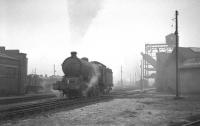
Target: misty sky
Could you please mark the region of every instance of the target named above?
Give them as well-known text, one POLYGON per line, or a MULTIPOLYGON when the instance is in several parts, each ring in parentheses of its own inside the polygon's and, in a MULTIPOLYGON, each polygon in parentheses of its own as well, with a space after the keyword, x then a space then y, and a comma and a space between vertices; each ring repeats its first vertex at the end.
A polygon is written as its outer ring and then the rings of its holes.
POLYGON ((78 52, 78 57, 87 57, 91 60, 96 60, 101 62, 113 69, 115 81, 116 80, 120 79, 120 67, 122 64, 123 68, 124 78, 129 79, 130 75, 139 72, 139 63, 141 58, 140 54, 144 49, 144 43, 165 43, 165 35, 174 32, 174 23, 173 19, 176 8, 179 12, 179 24, 180 46, 195 46, 200 47, 200 23, 199 25, 200 19, 199 15, 200 11, 200 0, 0 0, 0 46, 6 46, 7 49, 20 49, 20 52, 27 53, 28 61, 28 73, 31 73, 37 67, 37 74, 44 74, 53 75, 53 64, 56 64, 57 74, 62 75, 61 64, 66 57, 70 56, 70 52, 73 50, 78 52))

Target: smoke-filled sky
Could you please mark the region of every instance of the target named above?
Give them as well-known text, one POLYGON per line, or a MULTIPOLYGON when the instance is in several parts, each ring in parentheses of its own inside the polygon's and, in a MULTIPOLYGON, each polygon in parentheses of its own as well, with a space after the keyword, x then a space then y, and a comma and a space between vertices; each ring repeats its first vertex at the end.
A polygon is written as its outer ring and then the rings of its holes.
POLYGON ((113 69, 115 81, 120 79, 120 66, 123 65, 123 77, 129 81, 130 73, 132 76, 136 72, 139 77, 139 63, 141 58, 140 54, 144 49, 144 43, 165 43, 165 35, 174 32, 174 21, 173 21, 175 10, 179 10, 179 24, 180 46, 196 46, 200 47, 200 23, 199 25, 200 19, 199 15, 200 9, 200 0, 0 0, 0 46, 6 46, 7 49, 20 49, 20 52, 27 53, 28 61, 28 73, 31 73, 36 68, 38 74, 44 74, 53 75, 53 64, 56 65, 57 74, 62 75, 61 64, 66 57, 70 56, 70 52, 73 50, 78 52, 78 57, 87 57, 91 60, 96 60, 101 62, 113 69))

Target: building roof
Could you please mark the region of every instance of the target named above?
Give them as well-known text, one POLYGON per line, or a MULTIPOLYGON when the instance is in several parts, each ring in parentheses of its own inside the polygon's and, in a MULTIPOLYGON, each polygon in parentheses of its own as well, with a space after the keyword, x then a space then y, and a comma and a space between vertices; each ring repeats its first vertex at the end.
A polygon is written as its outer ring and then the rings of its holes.
POLYGON ((200 53, 200 48, 198 47, 188 47, 193 51, 199 53, 200 53))
POLYGON ((15 58, 7 55, 3 53, 0 53, 0 58, 5 58, 15 60, 19 60, 15 58))
MULTIPOLYGON (((180 69, 200 68, 200 48, 196 47, 179 47, 179 57, 180 69)), ((171 56, 169 57, 168 62, 168 63, 172 61, 172 57, 174 60, 175 56, 175 49, 174 49, 171 56)))
POLYGON ((184 64, 179 67, 181 69, 195 69, 200 68, 200 63, 196 63, 194 64, 184 64))
MULTIPOLYGON (((189 59, 195 58, 196 59, 200 58, 200 48, 194 47, 179 47, 179 62, 181 62, 181 63, 189 59)), ((176 50, 174 49, 172 53, 172 55, 175 55, 176 50)))
POLYGON ((184 69, 195 68, 200 68, 200 58, 190 58, 192 59, 188 59, 184 61, 180 67, 180 68, 184 69))

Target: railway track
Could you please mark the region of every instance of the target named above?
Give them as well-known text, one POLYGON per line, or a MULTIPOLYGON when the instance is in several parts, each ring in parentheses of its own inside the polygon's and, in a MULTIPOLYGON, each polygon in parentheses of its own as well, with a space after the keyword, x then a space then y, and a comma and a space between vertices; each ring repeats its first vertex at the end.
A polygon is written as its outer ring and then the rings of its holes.
POLYGON ((0 99, 0 105, 5 105, 19 103, 24 102, 28 102, 37 100, 46 99, 54 98, 57 97, 53 94, 39 94, 37 95, 24 96, 18 97, 11 97, 0 99))
MULTIPOLYGON (((16 118, 18 118, 31 115, 35 113, 39 113, 48 111, 49 110, 54 110, 58 108, 68 108, 76 106, 76 107, 85 105, 93 103, 102 102, 100 101, 110 100, 114 98, 117 98, 118 95, 124 94, 128 95, 126 94, 133 94, 131 95, 141 93, 141 91, 135 90, 136 91, 128 92, 123 92, 125 93, 119 92, 113 92, 109 95, 105 95, 97 97, 85 98, 79 98, 70 100, 68 99, 49 99, 49 100, 36 103, 18 105, 14 107, 10 107, 2 109, 0 109, 0 122, 16 118)), ((147 89, 145 92, 153 90, 154 89, 147 89)))
POLYGON ((200 126, 200 120, 195 120, 197 121, 193 121, 182 125, 183 126, 200 126))
POLYGON ((142 90, 144 91, 138 90, 133 90, 135 91, 131 90, 126 91, 124 90, 118 90, 110 93, 110 95, 114 96, 121 95, 130 95, 134 94, 145 93, 150 91, 154 91, 156 89, 154 88, 149 88, 147 89, 142 90))
POLYGON ((43 102, 33 104, 25 105, 19 105, 15 107, 8 108, 6 109, 0 110, 0 122, 8 120, 15 118, 23 117, 27 115, 30 115, 36 113, 40 113, 46 111, 55 109, 60 108, 76 106, 86 104, 95 103, 104 100, 108 100, 113 98, 110 96, 99 96, 101 97, 85 98, 80 98, 71 100, 67 99, 53 99, 43 102))

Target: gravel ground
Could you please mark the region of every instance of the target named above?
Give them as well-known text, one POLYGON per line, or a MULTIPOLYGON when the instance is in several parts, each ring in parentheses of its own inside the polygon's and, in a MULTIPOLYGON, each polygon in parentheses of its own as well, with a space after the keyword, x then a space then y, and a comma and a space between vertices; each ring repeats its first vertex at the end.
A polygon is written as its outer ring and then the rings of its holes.
POLYGON ((169 126, 178 125, 189 121, 189 116, 197 115, 200 114, 200 95, 186 96, 179 100, 175 100, 173 95, 170 95, 158 93, 149 93, 141 94, 137 95, 128 93, 130 94, 126 94, 118 95, 112 100, 98 103, 79 108, 68 110, 62 109, 62 111, 44 113, 40 115, 34 116, 30 118, 6 122, 3 126, 14 126, 12 125, 21 126, 75 126, 79 125, 84 126, 169 126))

